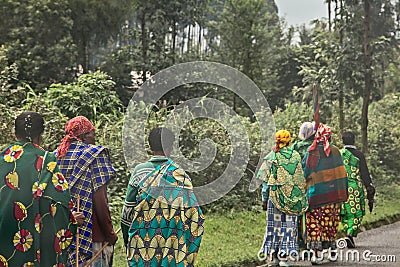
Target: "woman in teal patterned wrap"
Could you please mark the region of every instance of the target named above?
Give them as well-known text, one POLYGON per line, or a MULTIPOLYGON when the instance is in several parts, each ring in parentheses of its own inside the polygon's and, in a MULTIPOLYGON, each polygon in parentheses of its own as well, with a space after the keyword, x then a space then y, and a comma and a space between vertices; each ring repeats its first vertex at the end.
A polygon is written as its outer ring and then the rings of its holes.
POLYGON ((128 208, 123 214, 123 218, 133 217, 128 234, 127 250, 128 264, 132 267, 142 267, 146 266, 155 267, 190 267, 194 266, 201 242, 204 229, 204 217, 193 191, 193 187, 190 177, 178 166, 172 160, 167 158, 173 148, 174 134, 166 128, 154 128, 149 135, 149 144, 155 156, 165 156, 166 161, 160 161, 158 166, 150 166, 155 169, 143 177, 138 177, 139 181, 133 181, 132 185, 137 187, 136 201, 132 198, 132 194, 127 195, 126 203, 133 203, 134 207, 132 215, 129 215, 128 208))

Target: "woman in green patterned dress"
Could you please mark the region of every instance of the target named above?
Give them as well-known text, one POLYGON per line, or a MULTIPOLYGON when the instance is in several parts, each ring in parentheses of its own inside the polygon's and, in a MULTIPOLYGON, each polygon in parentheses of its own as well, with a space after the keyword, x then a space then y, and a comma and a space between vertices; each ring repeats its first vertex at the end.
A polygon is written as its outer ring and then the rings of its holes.
POLYGON ((266 233, 265 231, 264 241, 259 253, 259 258, 269 259, 269 266, 289 266, 287 262, 287 256, 296 256, 299 250, 297 240, 297 235, 298 231, 297 224, 297 217, 305 212, 308 207, 308 200, 306 194, 306 185, 302 169, 301 158, 298 152, 288 147, 290 139, 290 132, 283 130, 276 132, 276 146, 267 156, 261 166, 257 177, 262 180, 262 193, 263 209, 267 211, 266 233))
POLYGON ((304 122, 300 127, 300 128, 298 136, 299 140, 294 143, 293 148, 296 151, 300 154, 302 160, 304 158, 308 150, 308 149, 312 144, 314 140, 315 132, 315 123, 311 122, 304 122))
POLYGON ((342 223, 347 234, 347 247, 351 248, 355 248, 354 238, 358 235, 363 217, 365 214, 365 202, 364 185, 367 190, 367 198, 369 202, 370 210, 372 210, 374 199, 375 189, 372 184, 371 179, 365 159, 364 154, 355 147, 355 135, 350 131, 342 133, 342 140, 344 144, 344 148, 341 151, 342 158, 347 172, 348 182, 349 185, 348 190, 349 196, 346 202, 342 203, 340 215, 341 215, 342 223))
MULTIPOLYGON (((314 140, 316 130, 315 127, 315 122, 304 122, 300 127, 298 136, 299 140, 296 141, 293 146, 293 149, 299 153, 302 161, 304 159, 310 146, 311 146, 314 140)), ((305 214, 298 217, 298 233, 299 231, 298 240, 300 250, 303 250, 307 248, 305 239, 306 235, 305 214)))
POLYGON ((72 204, 67 182, 59 171, 54 154, 46 152, 39 146, 43 139, 41 134, 44 130, 44 120, 40 114, 33 112, 24 112, 15 119, 15 131, 18 141, 12 144, 0 153, 0 263, 0 267, 29 266, 63 267, 66 263, 67 257, 66 252, 76 231, 76 222, 71 210, 72 204))

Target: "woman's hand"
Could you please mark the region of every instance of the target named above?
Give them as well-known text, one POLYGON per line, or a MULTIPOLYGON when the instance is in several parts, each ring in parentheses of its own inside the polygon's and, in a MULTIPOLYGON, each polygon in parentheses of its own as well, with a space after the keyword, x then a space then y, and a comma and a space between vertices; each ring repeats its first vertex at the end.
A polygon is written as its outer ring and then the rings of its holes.
POLYGON ((83 225, 84 219, 85 221, 85 217, 83 213, 84 212, 79 212, 73 211, 72 213, 79 226, 83 225))

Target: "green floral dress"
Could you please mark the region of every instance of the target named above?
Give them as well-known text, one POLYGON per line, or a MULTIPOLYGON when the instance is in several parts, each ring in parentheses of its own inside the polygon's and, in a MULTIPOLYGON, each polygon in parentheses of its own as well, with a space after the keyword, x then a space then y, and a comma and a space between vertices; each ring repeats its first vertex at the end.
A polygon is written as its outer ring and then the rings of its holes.
POLYGON ((0 155, 0 267, 29 266, 53 266, 60 267, 65 266, 67 258, 66 251, 69 246, 76 231, 76 222, 71 212, 72 204, 67 182, 59 171, 54 155, 45 151, 38 146, 31 143, 16 142, 5 149, 0 155))
POLYGON ((340 211, 343 226, 349 236, 350 235, 356 237, 360 231, 360 228, 362 220, 365 215, 365 197, 362 181, 360 177, 359 164, 359 159, 353 155, 350 151, 344 148, 341 152, 344 164, 347 172, 348 178, 348 191, 349 195, 348 200, 341 205, 341 213, 340 211))

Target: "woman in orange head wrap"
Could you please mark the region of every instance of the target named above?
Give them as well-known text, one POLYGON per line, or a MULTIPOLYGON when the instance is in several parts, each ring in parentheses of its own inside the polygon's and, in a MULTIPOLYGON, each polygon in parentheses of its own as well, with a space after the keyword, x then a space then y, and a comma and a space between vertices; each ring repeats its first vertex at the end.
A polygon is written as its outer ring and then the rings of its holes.
POLYGON ((286 256, 298 253, 297 234, 297 217, 305 212, 308 207, 308 202, 306 194, 306 186, 301 164, 301 158, 298 152, 288 147, 290 140, 290 133, 285 130, 281 130, 276 133, 276 145, 264 160, 257 177, 262 180, 263 187, 262 192, 263 209, 267 211, 267 227, 262 246, 258 256, 264 255, 265 259, 269 258, 272 264, 278 264, 278 258, 280 259, 279 266, 289 266, 286 260, 286 256))

